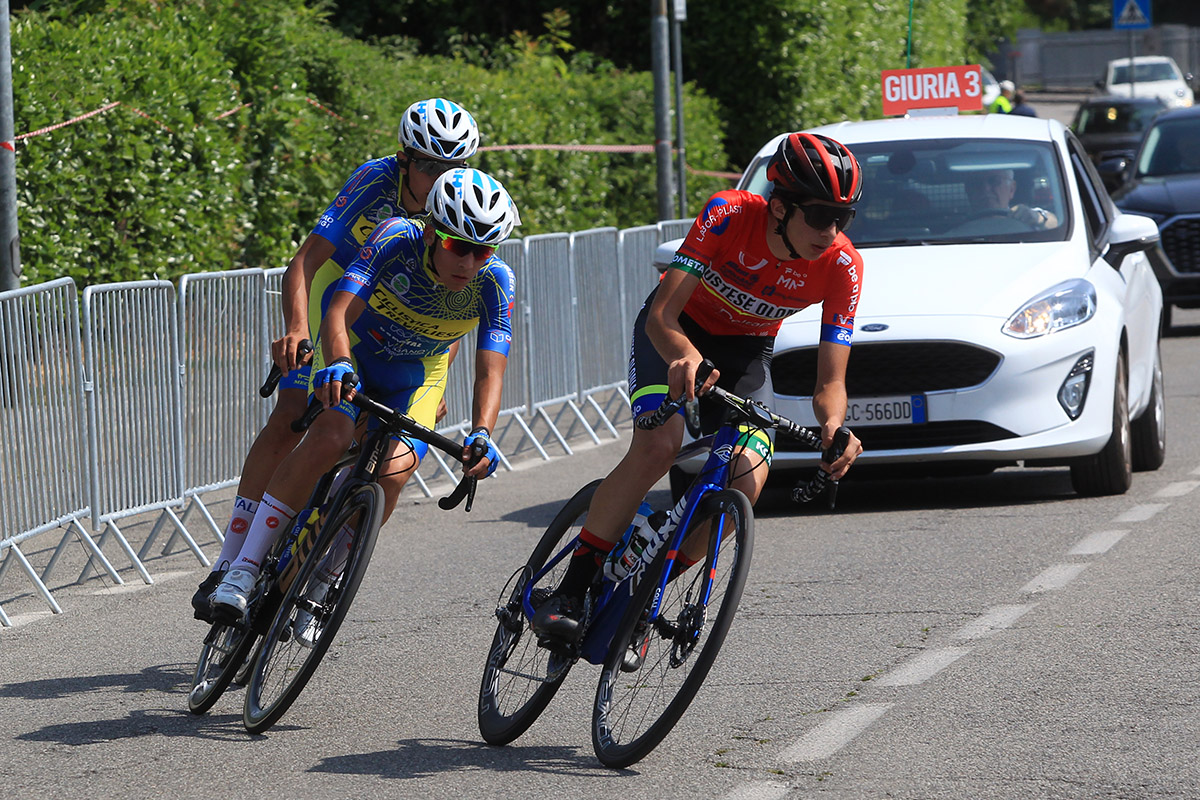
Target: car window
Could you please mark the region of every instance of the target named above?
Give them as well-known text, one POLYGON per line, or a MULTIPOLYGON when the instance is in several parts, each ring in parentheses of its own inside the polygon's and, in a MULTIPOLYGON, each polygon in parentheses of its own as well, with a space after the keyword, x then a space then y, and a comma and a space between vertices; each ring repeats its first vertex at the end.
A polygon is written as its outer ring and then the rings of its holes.
POLYGON ((1079 135, 1093 135, 1135 133, 1142 132, 1162 109, 1156 105, 1119 103, 1092 104, 1084 104, 1080 108, 1072 128, 1079 135))
MULTIPOLYGON (((979 139, 943 139, 849 144, 863 170, 864 195, 857 207, 857 216, 848 234, 857 247, 911 244, 937 244, 987 242, 1060 241, 1068 236, 1068 210, 1061 167, 1055 150, 1049 142, 979 139)), ((765 176, 767 159, 762 159, 753 165, 741 188, 768 196, 772 186, 765 176)))
POLYGON ((1151 177, 1200 172, 1200 118, 1162 120, 1147 132, 1137 159, 1136 177, 1151 177))
POLYGON ((1094 257, 1102 250, 1101 242, 1106 233, 1114 213, 1111 201, 1092 163, 1077 140, 1072 137, 1068 137, 1067 143, 1075 179, 1079 189, 1079 198, 1088 232, 1089 241, 1094 257))
MULTIPOLYGON (((1134 81, 1139 82, 1164 81, 1180 80, 1181 78, 1170 62, 1136 63, 1134 71, 1134 81)), ((1126 84, 1130 82, 1130 71, 1128 65, 1114 67, 1112 84, 1126 84)))

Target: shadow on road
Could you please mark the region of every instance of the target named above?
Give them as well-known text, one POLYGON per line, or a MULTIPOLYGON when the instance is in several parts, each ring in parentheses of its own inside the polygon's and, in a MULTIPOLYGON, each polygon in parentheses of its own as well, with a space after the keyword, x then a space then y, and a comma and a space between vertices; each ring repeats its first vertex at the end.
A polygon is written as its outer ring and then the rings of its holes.
POLYGON ((386 779, 422 778, 447 773, 471 771, 506 772, 534 772, 594 778, 632 774, 631 770, 615 771, 600 767, 590 752, 582 753, 579 748, 566 746, 492 747, 481 742, 449 739, 408 739, 399 741, 397 747, 391 750, 331 757, 310 768, 310 772, 379 776, 386 779))

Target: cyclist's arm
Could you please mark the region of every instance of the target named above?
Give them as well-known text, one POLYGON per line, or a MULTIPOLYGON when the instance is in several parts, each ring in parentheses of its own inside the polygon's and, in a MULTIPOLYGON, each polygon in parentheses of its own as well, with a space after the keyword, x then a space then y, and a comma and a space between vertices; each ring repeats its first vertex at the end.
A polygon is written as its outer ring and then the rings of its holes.
MULTIPOLYGON (((848 406, 848 397, 846 387, 846 375, 851 348, 831 341, 821 341, 818 348, 817 380, 812 401, 814 413, 822 428, 822 440, 824 448, 830 446, 837 428, 844 424, 848 406)), ((830 464, 823 465, 835 480, 840 479, 846 472, 862 450, 861 441, 851 432, 850 441, 842 456, 830 464)))
MULTIPOLYGON (((696 369, 703 357, 687 336, 679 322, 679 318, 687 302, 700 283, 700 276, 677 269, 668 269, 661 281, 648 313, 646 331, 651 341, 668 366, 669 395, 678 398, 680 391, 684 391, 689 399, 694 398, 694 386, 696 369)), ((703 388, 711 387, 716 381, 719 372, 715 369, 703 388)))
POLYGON ((282 279, 282 308, 285 325, 285 335, 272 344, 272 358, 285 373, 298 367, 296 352, 300 340, 310 338, 308 316, 308 301, 313 279, 319 267, 335 253, 335 246, 330 242, 317 234, 310 234, 288 264, 282 279))
MULTIPOLYGON (((503 379, 507 364, 507 356, 497 351, 482 349, 476 351, 476 375, 473 394, 472 429, 486 428, 489 433, 494 431, 500 410, 503 379)), ((488 464, 485 459, 465 473, 482 479, 488 474, 488 464)))
MULTIPOLYGON (((352 359, 349 331, 351 326, 366 307, 366 301, 350 292, 339 290, 334 292, 328 309, 322 320, 320 334, 324 363, 328 365, 339 359, 352 359)), ((332 383, 325 386, 316 387, 314 391, 317 397, 330 409, 340 401, 333 393, 333 388, 339 384, 332 383)))

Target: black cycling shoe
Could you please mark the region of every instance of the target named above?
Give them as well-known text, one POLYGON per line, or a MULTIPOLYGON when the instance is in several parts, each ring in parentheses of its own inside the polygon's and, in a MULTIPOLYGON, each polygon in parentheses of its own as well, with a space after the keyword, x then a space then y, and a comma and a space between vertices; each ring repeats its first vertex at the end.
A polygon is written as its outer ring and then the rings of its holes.
POLYGON ((531 621, 531 627, 536 634, 567 642, 573 642, 578 639, 582 631, 581 619, 582 615, 582 604, 574 597, 556 593, 551 595, 536 610, 531 621))
POLYGON ((211 623, 214 621, 210 599, 212 593, 220 583, 227 570, 217 570, 210 573, 199 585, 191 600, 194 611, 194 618, 200 620, 211 623))

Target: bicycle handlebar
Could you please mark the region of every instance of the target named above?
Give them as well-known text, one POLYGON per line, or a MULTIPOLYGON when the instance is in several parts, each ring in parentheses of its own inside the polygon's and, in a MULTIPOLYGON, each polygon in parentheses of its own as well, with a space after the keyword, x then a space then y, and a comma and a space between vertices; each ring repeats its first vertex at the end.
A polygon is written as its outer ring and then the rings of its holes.
MULTIPOLYGON (((264 398, 268 397, 274 392, 283 376, 283 372, 277 364, 273 363, 264 382, 259 390, 260 396, 264 398)), ((297 350, 298 358, 313 352, 313 345, 310 339, 304 339, 299 344, 297 350)))
MULTIPOLYGON (((444 452, 456 461, 465 464, 464 475, 450 495, 439 499, 438 506, 444 510, 451 510, 466 500, 465 511, 469 513, 472 509, 478 478, 465 474, 465 470, 477 464, 487 453, 487 446, 480 442, 475 442, 470 449, 471 454, 465 461, 462 455, 462 445, 425 426, 408 416, 369 397, 360 390, 350 401, 357 408, 383 421, 386 427, 411 435, 444 452)), ((322 403, 313 396, 303 416, 290 424, 294 432, 304 432, 324 409, 322 403)), ((347 389, 359 384, 359 376, 354 372, 344 377, 343 386, 347 389)))
MULTIPOLYGON (((721 401, 736 411, 744 421, 761 428, 774 428, 782 434, 801 442, 814 450, 822 451, 822 441, 819 431, 807 428, 772 412, 760 403, 737 396, 714 385, 706 394, 721 401)), ((801 503, 812 501, 828 488, 829 508, 834 508, 838 483, 823 469, 818 469, 817 474, 807 482, 800 480, 790 493, 794 502, 801 503)), ((657 410, 638 418, 635 424, 639 429, 648 430, 661 426, 685 404, 685 396, 676 399, 666 398, 657 410)), ((832 444, 821 453, 823 461, 830 464, 842 455, 849 442, 850 429, 841 425, 835 433, 832 444)), ((715 366, 706 358, 697 369, 696 390, 698 392, 715 366)))

